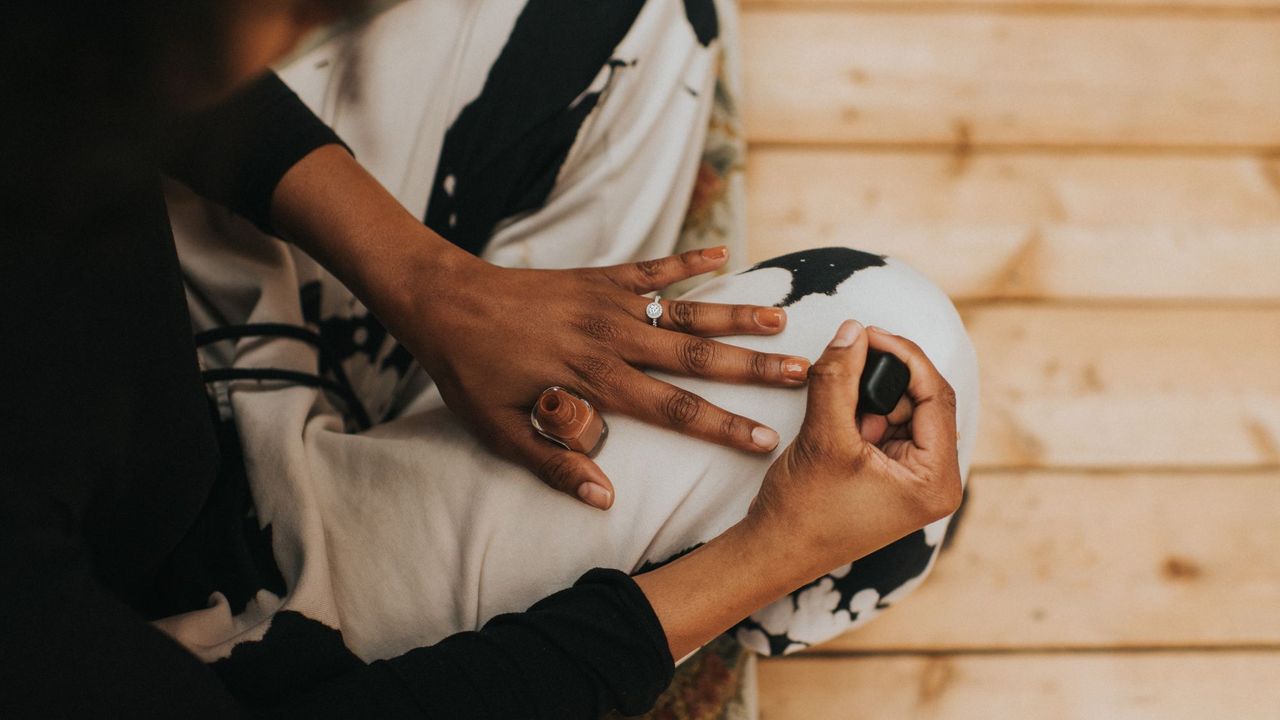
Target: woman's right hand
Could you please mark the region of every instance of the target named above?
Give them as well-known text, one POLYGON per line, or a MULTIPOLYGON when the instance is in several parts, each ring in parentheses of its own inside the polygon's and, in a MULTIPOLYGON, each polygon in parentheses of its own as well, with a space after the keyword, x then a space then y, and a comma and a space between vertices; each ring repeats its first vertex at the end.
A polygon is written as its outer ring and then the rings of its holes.
POLYGON ((800 433, 770 468, 744 522, 753 531, 782 544, 796 568, 811 579, 863 556, 957 510, 962 492, 957 451, 956 397, 952 388, 915 343, 877 328, 865 329, 854 320, 844 322, 818 361, 810 368, 807 411, 800 433), (864 366, 868 347, 894 354, 910 368, 908 432, 891 433, 875 445, 865 440, 854 411, 858 401, 858 382, 864 366))
POLYGON ((962 492, 958 460, 955 393, 916 344, 903 338, 847 320, 810 371, 806 417, 798 436, 771 466, 746 518, 696 550, 635 578, 662 624, 673 658, 681 658, 762 607, 822 575, 862 557, 958 509, 962 492), (855 418, 859 383, 869 346, 894 354, 910 367, 908 401, 875 429, 855 418))

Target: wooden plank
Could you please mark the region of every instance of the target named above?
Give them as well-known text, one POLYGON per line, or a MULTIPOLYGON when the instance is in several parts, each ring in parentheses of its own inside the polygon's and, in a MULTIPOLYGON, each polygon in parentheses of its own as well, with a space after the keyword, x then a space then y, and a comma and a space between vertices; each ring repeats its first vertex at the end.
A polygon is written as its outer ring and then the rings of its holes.
POLYGON ((753 141, 947 145, 960 150, 991 144, 1049 146, 1188 146, 1275 147, 1280 139, 1280 19, 1271 16, 1243 17, 906 13, 877 10, 826 10, 797 12, 792 8, 754 8, 742 13, 742 39, 746 86, 744 115, 753 141))
POLYGON ((1280 652, 1197 653, 1000 655, 996 656, 928 656, 774 660, 760 663, 761 720, 987 720, 991 718, 1034 718, 1038 720, 1090 720, 1231 718, 1235 720, 1274 720, 1280 712, 1280 652))
POLYGON ((970 308, 961 312, 979 353, 982 411, 975 464, 990 467, 1137 467, 1276 466, 1280 461, 1280 309, 1095 308, 1013 304, 970 308))
POLYGON ((1266 14, 1280 7, 1280 0, 740 0, 739 5, 744 8, 783 8, 801 10, 842 8, 847 9, 886 7, 924 12, 953 10, 976 11, 1059 12, 1082 11, 1161 12, 1222 12, 1266 14))
POLYGON ((1018 648, 1199 647, 1267 643, 1280 647, 1280 502, 1280 471, 1261 473, 1171 474, 975 473, 970 482, 970 495, 953 544, 941 555, 930 577, 913 593, 865 625, 819 648, 823 651, 857 651, 1018 648))
POLYGON ((1244 156, 1061 155, 1037 153, 979 153, 961 161, 944 152, 860 152, 834 149, 762 148, 749 154, 748 173, 750 247, 757 260, 807 247, 840 244, 887 253, 913 264, 956 298, 1223 299, 1280 301, 1280 161, 1244 156))

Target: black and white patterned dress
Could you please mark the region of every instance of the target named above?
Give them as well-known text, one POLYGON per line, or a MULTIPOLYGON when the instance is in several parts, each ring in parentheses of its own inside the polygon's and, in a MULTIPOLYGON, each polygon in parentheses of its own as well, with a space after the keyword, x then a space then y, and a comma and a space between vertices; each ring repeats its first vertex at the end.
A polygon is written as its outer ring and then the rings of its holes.
MULTIPOLYGON (((275 617, 288 610, 336 631, 361 659, 385 658, 480 625, 496 614, 523 609, 597 565, 637 572, 708 540, 742 517, 772 459, 718 447, 619 416, 597 461, 616 486, 616 505, 601 514, 541 484, 526 471, 488 453, 453 419, 424 373, 351 294, 303 253, 175 190, 172 211, 197 330, 265 323, 301 327, 322 337, 327 351, 289 337, 246 337, 205 346, 205 368, 282 369, 340 379, 354 399, 308 385, 250 380, 217 383, 221 412, 238 430, 258 525, 267 529, 281 581, 234 602, 219 594, 208 609, 157 623, 207 661, 226 658, 237 645, 269 636, 275 617)), ((280 74, 352 146, 358 158, 412 211, 448 239, 497 264, 527 267, 585 267, 661 256, 712 236, 743 259, 740 158, 734 156, 734 4, 669 0, 590 2, 409 0, 384 11, 353 37, 332 38, 296 60, 280 74), (358 95, 343 89, 354 72, 361 81, 358 95)), ((688 294, 698 300, 787 306, 789 325, 781 336, 734 338, 744 347, 816 357, 840 321, 850 316, 907 336, 921 345, 958 392, 961 466, 967 474, 977 422, 977 365, 972 347, 951 301, 928 280, 892 259, 838 246, 795 253, 716 278, 688 294)), ((916 531, 847 567, 838 569, 753 615, 734 631, 742 643, 759 653, 778 654, 809 647, 866 622, 920 585, 936 559, 949 517, 916 531)), ((804 413, 804 392, 662 377, 717 404, 770 425, 789 443, 804 413)))

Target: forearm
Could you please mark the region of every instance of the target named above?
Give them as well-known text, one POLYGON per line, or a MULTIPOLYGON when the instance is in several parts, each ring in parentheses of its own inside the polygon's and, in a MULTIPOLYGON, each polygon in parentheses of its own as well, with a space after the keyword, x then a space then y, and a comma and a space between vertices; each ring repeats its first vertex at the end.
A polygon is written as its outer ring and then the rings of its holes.
POLYGON ((672 658, 683 658, 754 612, 825 572, 817 555, 800 550, 794 542, 749 520, 744 520, 695 550, 655 570, 636 576, 635 580, 650 602, 665 631, 672 658))
POLYGON ((411 294, 465 265, 483 262, 440 237, 413 216, 340 145, 330 144, 312 151, 285 173, 277 185, 271 203, 271 222, 278 233, 311 255, 353 291, 385 323, 393 325, 397 318, 409 312, 411 294))

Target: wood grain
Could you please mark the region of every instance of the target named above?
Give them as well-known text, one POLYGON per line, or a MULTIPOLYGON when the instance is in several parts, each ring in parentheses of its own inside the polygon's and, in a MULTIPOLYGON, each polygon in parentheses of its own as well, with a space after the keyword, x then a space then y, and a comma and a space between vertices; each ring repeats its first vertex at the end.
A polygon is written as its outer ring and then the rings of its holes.
POLYGON ((1280 310, 1124 308, 1070 307, 1032 304, 973 308, 962 312, 980 358, 982 412, 975 465, 990 467, 1135 467, 1276 466, 1280 461, 1280 310))
POLYGON ((1154 299, 1280 301, 1280 161, 1241 156, 980 153, 962 156, 941 152, 861 152, 833 149, 763 148, 749 154, 748 174, 750 246, 757 260, 800 249, 834 244, 849 245, 893 255, 916 266, 955 298, 1154 299))
POLYGON ((1042 648, 1196 647, 1267 643, 1280 647, 1280 515, 1280 471, 1256 473, 1205 473, 1173 474, 976 473, 971 479, 970 495, 953 544, 940 557, 931 575, 916 591, 867 624, 817 649, 871 651, 1042 648))
POLYGON ((1034 718, 1038 720, 1183 720, 1230 717, 1234 720, 1274 720, 1280 707, 1280 652, 1223 652, 1215 653, 1087 654, 873 657, 832 660, 788 659, 760 663, 761 720, 987 720, 993 718, 1034 718))
POLYGON ((740 0, 739 5, 747 9, 770 8, 797 11, 823 9, 891 8, 921 12, 971 11, 1052 12, 1145 12, 1160 13, 1183 12, 1268 14, 1280 8, 1280 0, 740 0))
POLYGON ((1280 140, 1280 17, 1019 15, 838 9, 807 11, 772 7, 747 9, 742 18, 746 127, 752 140, 779 143, 839 143, 941 145, 966 148, 986 145, 1275 148, 1280 140))

